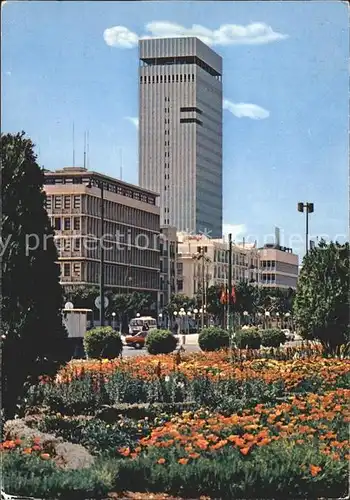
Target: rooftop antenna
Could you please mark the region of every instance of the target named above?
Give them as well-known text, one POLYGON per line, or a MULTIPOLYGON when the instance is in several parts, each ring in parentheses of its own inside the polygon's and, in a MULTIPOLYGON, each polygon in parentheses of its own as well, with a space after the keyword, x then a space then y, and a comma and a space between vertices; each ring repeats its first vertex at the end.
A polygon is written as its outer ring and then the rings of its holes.
POLYGON ((83 165, 85 170, 86 166, 86 158, 87 154, 86 156, 87 142, 87 133, 88 132, 84 131, 84 160, 83 165))
POLYGON ((123 163, 122 152, 122 148, 120 148, 120 180, 122 180, 123 170, 123 163))
POLYGON ((73 168, 75 165, 75 133, 74 120, 73 123, 72 137, 73 141, 73 168))
POLYGON ((89 168, 89 130, 87 130, 87 168, 89 168))

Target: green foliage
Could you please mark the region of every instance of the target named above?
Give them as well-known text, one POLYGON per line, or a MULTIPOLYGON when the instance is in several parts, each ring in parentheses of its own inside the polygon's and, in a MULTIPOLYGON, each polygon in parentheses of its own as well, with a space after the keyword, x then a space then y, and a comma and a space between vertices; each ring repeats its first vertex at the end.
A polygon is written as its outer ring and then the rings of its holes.
POLYGON ((235 498, 253 499, 258 498, 281 498, 285 499, 306 498, 314 500, 321 497, 336 498, 343 497, 347 490, 348 467, 345 461, 337 462, 321 454, 316 446, 282 442, 277 442, 268 446, 257 449, 249 456, 243 457, 237 449, 233 447, 215 454, 215 459, 207 457, 199 458, 184 465, 178 463, 178 459, 185 455, 182 448, 172 449, 152 449, 146 456, 132 460, 124 460, 120 462, 119 475, 119 488, 123 490, 135 490, 135 478, 137 478, 137 487, 139 491, 155 492, 164 491, 187 498, 198 498, 202 495, 228 500, 235 498), (320 465, 322 472, 317 478, 312 477, 309 470, 310 464, 320 465), (156 463, 159 458, 165 458, 166 462, 163 466, 156 463))
POLYGON ((278 347, 286 342, 286 337, 284 333, 279 329, 276 329, 272 328, 270 329, 266 329, 261 331, 261 344, 265 347, 278 347))
POLYGON ((210 327, 202 330, 199 335, 198 340, 200 348, 204 351, 212 351, 219 350, 224 348, 228 348, 230 340, 228 331, 220 328, 214 327, 210 327))
POLYGON ((243 329, 236 332, 235 337, 235 343, 238 348, 243 349, 259 349, 261 345, 261 336, 256 328, 246 328, 248 329, 243 329))
POLYGON ((47 498, 78 500, 89 498, 99 499, 107 497, 109 491, 135 491, 151 493, 163 492, 187 498, 198 498, 203 495, 228 500, 235 498, 281 498, 285 499, 306 498, 313 500, 320 498, 340 498, 346 496, 348 483, 348 465, 346 461, 337 461, 320 453, 319 449, 311 443, 298 445, 294 442, 278 441, 269 445, 255 449, 250 455, 243 457, 235 447, 225 448, 215 454, 215 460, 205 455, 184 465, 178 463, 178 459, 185 455, 183 448, 151 448, 147 455, 136 458, 120 460, 109 457, 97 460, 91 468, 69 471, 58 469, 52 462, 46 462, 30 455, 20 455, 15 452, 5 454, 3 464, 4 489, 7 493, 47 498), (314 478, 310 473, 310 464, 321 467, 320 473, 314 478), (156 464, 159 458, 165 458, 165 465, 156 464))
POLYGON ((43 190, 44 180, 44 173, 37 162, 33 143, 22 132, 15 135, 9 134, 1 135, 0 153, 1 157, 2 197, 2 240, 4 244, 4 251, 2 257, 2 330, 4 334, 2 358, 2 406, 9 417, 16 412, 16 403, 23 390, 26 379, 35 380, 38 374, 53 372, 59 363, 65 359, 66 338, 67 333, 62 324, 61 308, 63 304, 63 293, 59 282, 60 274, 57 252, 54 241, 54 233, 45 206, 46 197, 43 190))
POLYGON ((172 295, 170 302, 169 303, 164 309, 165 312, 172 317, 174 311, 179 311, 182 307, 186 310, 192 309, 196 307, 196 303, 195 299, 190 298, 187 296, 182 294, 172 295))
POLYGON ((87 331, 84 337, 84 346, 87 356, 91 358, 106 358, 110 359, 117 358, 121 354, 123 347, 121 338, 119 333, 115 331, 112 327, 100 327, 87 331))
POLYGON ((93 467, 84 469, 72 470, 59 469, 53 461, 44 461, 38 457, 31 455, 24 455, 17 452, 5 453, 2 459, 2 488, 7 494, 33 496, 38 498, 53 499, 85 500, 87 498, 101 499, 106 497, 108 493, 113 487, 117 473, 117 464, 104 461, 96 461, 93 467))
POLYGON ((341 347, 350 342, 349 329, 349 317, 350 299, 349 290, 350 286, 349 243, 342 245, 336 242, 328 244, 322 239, 318 247, 313 248, 304 259, 302 269, 299 277, 296 297, 294 307, 294 316, 303 337, 307 339, 318 339, 328 352, 339 354, 341 347))
POLYGON ((82 445, 88 449, 94 455, 115 455, 117 447, 132 446, 141 438, 150 433, 150 424, 149 420, 136 420, 120 416, 111 424, 107 423, 99 418, 75 417, 67 418, 60 415, 54 416, 47 416, 39 423, 38 427, 40 431, 62 437, 66 441, 82 445))
POLYGON ((235 311, 242 313, 246 310, 250 315, 255 311, 258 304, 258 300, 259 296, 257 287, 250 284, 245 281, 241 281, 236 284, 235 288, 236 292, 236 303, 234 307, 235 311))
POLYGON ((148 334, 146 340, 146 345, 147 349, 150 354, 167 354, 172 352, 175 350, 177 343, 177 339, 170 331, 166 330, 151 330, 148 334))

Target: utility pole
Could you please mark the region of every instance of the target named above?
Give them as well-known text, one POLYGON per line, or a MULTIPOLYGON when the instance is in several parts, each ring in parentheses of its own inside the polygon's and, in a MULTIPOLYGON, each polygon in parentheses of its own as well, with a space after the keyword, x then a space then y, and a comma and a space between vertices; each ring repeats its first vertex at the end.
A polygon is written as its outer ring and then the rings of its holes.
POLYGON ((232 235, 230 232, 229 237, 229 266, 228 287, 227 308, 228 321, 228 325, 230 340, 230 344, 231 346, 232 326, 232 302, 231 298, 232 286, 232 235))
POLYGON ((105 314, 104 291, 104 238, 103 240, 104 234, 104 185, 102 180, 99 185, 101 192, 101 231, 100 250, 101 254, 100 255, 100 320, 101 326, 104 326, 105 318, 105 314))
POLYGON ((308 255, 309 248, 309 244, 308 240, 309 236, 309 228, 308 219, 309 213, 313 213, 314 211, 314 203, 305 202, 299 202, 297 206, 297 211, 303 213, 305 208, 306 217, 305 236, 306 255, 308 255))
POLYGON ((203 254, 204 247, 200 247, 202 263, 202 306, 201 311, 202 309, 201 318, 201 326, 203 331, 204 325, 204 313, 205 307, 204 309, 205 299, 205 271, 204 252, 203 254))

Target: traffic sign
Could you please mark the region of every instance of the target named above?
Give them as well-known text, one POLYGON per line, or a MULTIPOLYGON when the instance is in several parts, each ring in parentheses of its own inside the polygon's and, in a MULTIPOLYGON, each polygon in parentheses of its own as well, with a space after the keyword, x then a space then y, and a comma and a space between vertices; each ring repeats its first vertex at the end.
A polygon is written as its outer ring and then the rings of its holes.
MULTIPOLYGON (((97 296, 95 300, 95 304, 96 308, 100 309, 101 302, 100 300, 100 296, 97 296)), ((104 297, 104 307, 107 308, 109 304, 109 301, 107 297, 104 297)))

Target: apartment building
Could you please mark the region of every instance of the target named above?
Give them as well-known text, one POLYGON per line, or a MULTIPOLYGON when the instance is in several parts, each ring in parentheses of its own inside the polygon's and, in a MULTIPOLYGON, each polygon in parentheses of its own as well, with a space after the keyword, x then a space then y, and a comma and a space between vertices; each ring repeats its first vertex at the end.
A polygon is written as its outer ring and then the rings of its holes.
POLYGON ((171 226, 161 226, 160 233, 161 231, 160 246, 160 284, 159 307, 161 311, 170 300, 173 295, 177 294, 177 258, 178 254, 177 247, 177 231, 175 227, 171 226))
MULTIPOLYGON (((203 235, 194 236, 183 233, 178 233, 178 292, 191 297, 195 296, 202 288, 204 283, 204 289, 213 285, 227 285, 229 274, 229 245, 227 240, 221 239, 214 239, 208 238, 203 235)), ((259 274, 259 254, 255 244, 233 244, 232 253, 232 279, 233 283, 243 280, 245 280, 253 284, 258 284, 260 279, 259 274)))
POLYGON ((105 286, 120 292, 142 291, 151 293, 156 301, 159 290, 160 260, 160 226, 159 209, 156 193, 80 167, 66 167, 61 170, 45 172, 45 190, 47 197, 47 210, 55 231, 55 238, 59 253, 59 260, 61 267, 61 281, 64 286, 85 285, 100 285, 100 264, 101 248, 100 239, 102 234, 101 217, 101 187, 103 187, 104 226, 103 231, 105 286))
POLYGON ((194 37, 164 38, 139 40, 139 185, 160 194, 161 224, 175 226, 180 231, 194 234, 205 233, 214 238, 222 238, 222 209, 223 203, 222 178, 222 58, 200 40, 194 37))
POLYGON ((259 249, 259 254, 261 273, 261 285, 265 287, 287 289, 289 288, 296 289, 299 271, 298 255, 292 253, 292 249, 275 244, 266 244, 264 247, 259 249))

